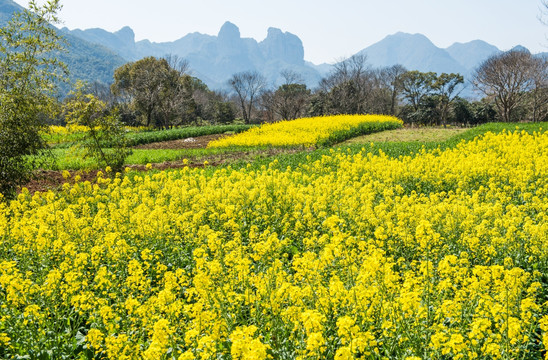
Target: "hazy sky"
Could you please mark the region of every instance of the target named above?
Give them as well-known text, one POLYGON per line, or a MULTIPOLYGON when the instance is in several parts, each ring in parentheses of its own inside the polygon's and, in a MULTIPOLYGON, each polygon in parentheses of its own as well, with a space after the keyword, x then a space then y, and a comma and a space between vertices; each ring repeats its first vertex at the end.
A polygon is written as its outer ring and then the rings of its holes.
MULTIPOLYGON (((60 15, 66 27, 84 29, 98 27, 114 32, 124 26, 129 26, 134 30, 137 40, 148 39, 155 42, 172 41, 192 32, 216 35, 225 21, 231 21, 239 27, 242 37, 252 37, 259 41, 265 39, 268 27, 276 27, 299 36, 305 48, 305 59, 316 63, 331 62, 354 53, 398 31, 425 34, 436 46, 447 47, 453 43, 482 39, 504 50, 519 44, 527 47, 533 52, 548 52, 548 27, 539 22, 541 0, 337 0, 333 1, 321 0, 179 0, 62 0, 63 9, 60 15)), ((19 4, 26 5, 28 0, 14 0, 19 4)))

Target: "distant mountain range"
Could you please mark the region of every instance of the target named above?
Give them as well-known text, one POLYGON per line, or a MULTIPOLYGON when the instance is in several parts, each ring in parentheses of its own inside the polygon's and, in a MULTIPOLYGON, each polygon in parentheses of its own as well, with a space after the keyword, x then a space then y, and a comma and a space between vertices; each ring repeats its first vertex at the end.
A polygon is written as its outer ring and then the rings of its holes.
MULTIPOLYGON (((290 69, 300 74, 309 87, 315 87, 320 79, 332 69, 332 65, 326 64, 316 65, 304 60, 304 48, 302 42, 296 35, 273 28, 269 28, 265 39, 259 43, 253 39, 241 37, 238 27, 227 21, 221 28, 217 36, 192 33, 172 42, 155 43, 145 40, 136 42, 134 33, 131 28, 125 27, 113 34, 102 29, 74 30, 62 29, 66 33, 108 48, 122 57, 132 61, 148 56, 178 55, 187 59, 194 74, 213 88, 223 88, 231 75, 239 71, 256 70, 265 75, 272 84, 280 83, 280 70, 290 69)), ((400 32, 389 36, 357 53, 366 55, 371 67, 381 67, 401 64, 409 70, 459 73, 468 78, 479 64, 490 56, 502 51, 496 47, 481 40, 476 40, 466 43, 456 43, 445 49, 437 47, 425 35, 400 32)))
MULTIPOLYGON (((479 65, 490 56, 504 52, 495 46, 481 40, 476 40, 465 43, 456 43, 444 49, 436 46, 425 36, 421 34, 411 34, 398 32, 362 50, 357 53, 367 55, 368 62, 374 67, 379 67, 400 64, 404 66, 409 70, 418 70, 424 72, 432 71, 439 73, 459 73, 468 78, 479 65)), ((530 51, 524 47, 519 45, 509 50, 530 51)), ((548 53, 541 53, 537 56, 547 56, 548 53)))
POLYGON ((149 56, 161 57, 169 54, 183 57, 189 61, 193 74, 201 79, 212 88, 223 88, 231 75, 238 72, 250 70, 255 70, 261 73, 272 83, 279 83, 280 72, 285 69, 290 69, 300 74, 305 82, 311 86, 317 84, 322 76, 321 70, 304 62, 304 48, 302 42, 296 35, 273 28, 269 28, 265 39, 260 42, 250 38, 242 38, 238 27, 227 21, 221 28, 217 36, 206 35, 198 33, 191 33, 173 42, 155 43, 145 40, 136 42, 133 30, 127 26, 112 34, 102 29, 75 30, 61 29, 66 33, 78 37, 91 43, 99 44, 108 48, 124 58, 133 61, 149 56))
MULTIPOLYGON (((131 28, 125 27, 113 33, 102 29, 72 30, 65 28, 59 30, 66 36, 69 50, 61 55, 61 60, 67 63, 74 77, 89 81, 111 82, 114 69, 128 61, 135 61, 147 56, 177 55, 188 60, 193 74, 205 82, 210 88, 219 89, 226 88, 227 81, 235 72, 255 70, 263 74, 273 86, 280 83, 280 72, 286 68, 299 73, 307 85, 312 88, 332 69, 332 65, 326 64, 316 65, 304 60, 304 47, 298 36, 275 28, 269 28, 265 39, 259 42, 254 39, 241 37, 238 27, 227 21, 216 36, 194 32, 172 42, 155 43, 147 40, 135 41, 135 34, 131 28)), ((411 70, 453 73, 460 73, 468 78, 479 64, 490 56, 502 52, 498 48, 483 41, 477 40, 465 43, 456 43, 445 49, 437 47, 425 35, 404 33, 400 32, 389 36, 357 53, 366 55, 371 67, 382 67, 400 64, 411 70)), ((13 12, 22 8, 11 0, 0 0, 0 24, 5 22, 13 12)), ((523 46, 516 49, 526 50, 523 46)))

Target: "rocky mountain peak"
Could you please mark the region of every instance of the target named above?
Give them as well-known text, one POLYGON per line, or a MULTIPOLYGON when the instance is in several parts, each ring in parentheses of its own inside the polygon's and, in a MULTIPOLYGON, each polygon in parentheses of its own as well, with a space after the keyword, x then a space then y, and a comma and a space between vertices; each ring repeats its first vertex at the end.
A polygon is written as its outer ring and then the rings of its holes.
POLYGON ((125 43, 132 44, 135 42, 135 33, 130 27, 126 26, 119 30, 115 33, 118 38, 125 43))
POLYGON ((283 32, 277 28, 270 27, 267 32, 267 37, 259 44, 264 57, 268 60, 283 60, 291 64, 302 65, 304 64, 304 48, 300 38, 295 35, 288 32, 283 32))
POLYGON ((240 32, 238 27, 234 24, 228 21, 223 24, 218 34, 218 39, 221 41, 233 41, 237 39, 240 39, 240 32))

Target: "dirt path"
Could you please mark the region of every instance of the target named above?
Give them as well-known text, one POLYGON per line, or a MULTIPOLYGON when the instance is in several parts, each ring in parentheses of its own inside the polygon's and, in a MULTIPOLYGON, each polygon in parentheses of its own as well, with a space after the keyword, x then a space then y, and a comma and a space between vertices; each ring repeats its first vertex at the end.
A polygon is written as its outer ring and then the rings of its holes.
POLYGON ((377 142, 421 142, 444 141, 467 130, 466 128, 452 128, 430 127, 420 127, 416 128, 406 127, 398 129, 379 132, 353 138, 346 141, 342 144, 351 144, 377 142))
POLYGON ((206 148, 210 141, 216 140, 223 137, 230 136, 223 134, 215 134, 213 135, 208 135, 190 138, 152 143, 135 146, 134 149, 191 149, 206 148))

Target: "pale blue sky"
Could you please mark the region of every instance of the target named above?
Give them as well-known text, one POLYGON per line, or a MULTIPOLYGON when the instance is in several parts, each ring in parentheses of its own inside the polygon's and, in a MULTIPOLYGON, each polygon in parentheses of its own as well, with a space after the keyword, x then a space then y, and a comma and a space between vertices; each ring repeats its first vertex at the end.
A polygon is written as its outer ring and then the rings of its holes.
MULTIPOLYGON (((228 20, 237 25, 243 37, 252 37, 259 41, 265 38, 268 27, 276 27, 295 34, 302 39, 305 50, 305 59, 316 63, 331 62, 354 53, 398 31, 425 34, 436 46, 447 47, 453 43, 482 39, 504 50, 520 44, 535 52, 548 51, 548 27, 539 22, 541 0, 352 0, 273 0, 267 1, 245 0, 62 0, 63 9, 60 15, 66 27, 84 29, 98 27, 111 31, 115 31, 126 25, 134 29, 137 40, 146 39, 157 42, 175 40, 192 31, 216 35, 224 22, 228 20)), ((25 6, 28 0, 14 0, 25 6)))

